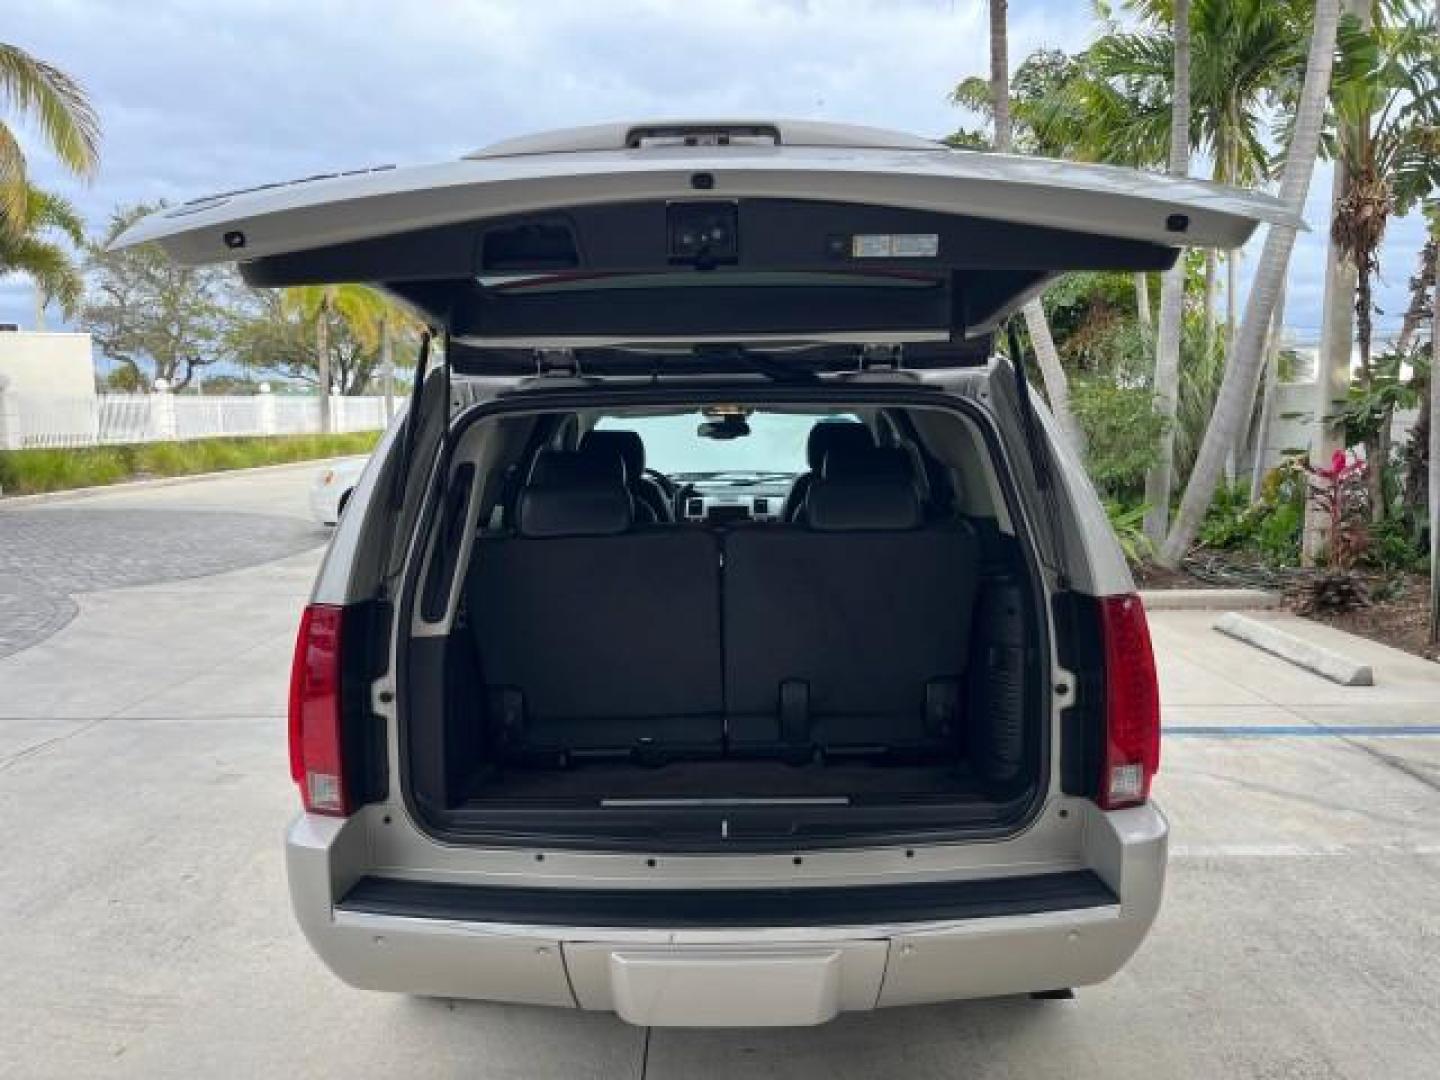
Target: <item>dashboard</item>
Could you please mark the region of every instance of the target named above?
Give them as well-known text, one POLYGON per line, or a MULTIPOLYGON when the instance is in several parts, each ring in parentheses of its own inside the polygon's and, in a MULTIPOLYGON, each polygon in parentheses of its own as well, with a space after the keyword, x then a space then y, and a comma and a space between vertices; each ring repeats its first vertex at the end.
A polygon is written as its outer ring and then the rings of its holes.
POLYGON ((692 481, 683 487, 677 499, 677 518, 692 523, 721 524, 738 521, 781 521, 785 501, 793 482, 793 478, 767 480, 740 485, 725 481, 712 482, 703 480, 692 481))

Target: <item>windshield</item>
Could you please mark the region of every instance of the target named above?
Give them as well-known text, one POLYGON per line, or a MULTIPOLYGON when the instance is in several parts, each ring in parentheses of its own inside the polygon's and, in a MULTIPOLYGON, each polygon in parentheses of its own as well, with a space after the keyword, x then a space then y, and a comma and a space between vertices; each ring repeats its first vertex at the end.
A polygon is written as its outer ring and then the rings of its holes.
POLYGON ((701 437, 696 430, 708 418, 697 412, 683 415, 603 417, 596 426, 602 430, 628 430, 638 432, 645 445, 647 466, 675 478, 709 477, 735 473, 738 478, 771 474, 797 475, 807 470, 806 444, 811 427, 822 420, 855 418, 847 415, 830 416, 759 413, 748 416, 749 435, 728 439, 701 437))

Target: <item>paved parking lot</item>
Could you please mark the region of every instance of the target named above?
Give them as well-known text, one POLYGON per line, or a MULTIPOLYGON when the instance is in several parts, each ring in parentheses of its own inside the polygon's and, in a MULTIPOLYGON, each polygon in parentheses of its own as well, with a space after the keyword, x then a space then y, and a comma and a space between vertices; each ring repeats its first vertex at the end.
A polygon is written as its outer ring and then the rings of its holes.
POLYGON ((310 466, 0 511, 0 607, 40 611, 0 668, 0 811, 8 825, 0 844, 0 1077, 448 1076, 487 1077, 1094 1077, 1435 1078, 1440 1055, 1440 737, 1419 733, 1440 721, 1440 667, 1313 627, 1317 639, 1359 648, 1376 669, 1377 687, 1340 689, 1213 633, 1204 612, 1154 615, 1170 736, 1157 792, 1174 825, 1170 884, 1160 921, 1136 960, 1116 979, 1063 1004, 1008 1000, 847 1016, 819 1029, 759 1032, 640 1031, 605 1015, 371 995, 339 985, 308 952, 288 913, 279 837, 296 804, 285 761, 283 705, 295 621, 326 538, 304 515, 310 466), (67 543, 112 544, 143 534, 151 569, 100 580, 65 554, 67 543), (21 567, 17 536, 50 529, 46 552, 21 567))

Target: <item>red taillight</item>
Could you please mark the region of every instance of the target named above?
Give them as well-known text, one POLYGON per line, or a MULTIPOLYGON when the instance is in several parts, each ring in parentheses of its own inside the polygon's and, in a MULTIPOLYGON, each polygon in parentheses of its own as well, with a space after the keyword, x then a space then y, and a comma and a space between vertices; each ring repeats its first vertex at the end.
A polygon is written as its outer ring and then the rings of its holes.
POLYGON ((303 613, 296 644, 292 670, 289 705, 289 739, 291 774, 299 787, 306 811, 344 817, 350 812, 349 797, 344 781, 341 703, 341 633, 343 608, 325 605, 309 605, 303 613))
POLYGON ((1100 781, 1100 805, 1107 810, 1142 804, 1148 798, 1151 782, 1158 768, 1160 745, 1160 712, 1158 684, 1150 636, 1143 604, 1137 595, 1106 597, 1099 602, 1105 658, 1106 735, 1103 772, 1100 781))

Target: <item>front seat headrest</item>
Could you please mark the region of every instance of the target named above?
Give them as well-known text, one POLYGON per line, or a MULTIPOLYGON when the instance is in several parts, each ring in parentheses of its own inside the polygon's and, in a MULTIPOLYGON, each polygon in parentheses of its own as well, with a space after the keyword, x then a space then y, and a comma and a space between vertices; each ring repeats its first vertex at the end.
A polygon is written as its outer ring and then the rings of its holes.
POLYGON ((615 535, 627 531, 633 522, 633 503, 624 482, 623 468, 618 459, 574 452, 548 452, 537 459, 528 484, 521 494, 518 506, 518 532, 530 538, 615 535))
POLYGON ((843 420, 824 420, 813 425, 807 438, 807 459, 812 472, 818 473, 822 470, 825 459, 832 452, 857 452, 875 447, 874 438, 869 428, 860 422, 843 420))
POLYGON ((633 484, 645 474, 645 448, 642 438, 637 432, 626 430, 592 430, 583 437, 580 446, 581 453, 618 458, 623 464, 626 482, 633 484))
POLYGON ((823 474, 814 482, 808 495, 807 512, 810 527, 817 531, 907 530, 919 527, 923 522, 923 513, 910 459, 903 450, 895 448, 872 448, 863 452, 843 452, 827 457, 823 474))

